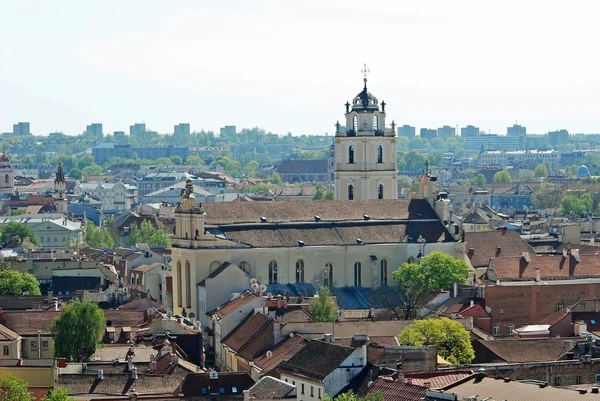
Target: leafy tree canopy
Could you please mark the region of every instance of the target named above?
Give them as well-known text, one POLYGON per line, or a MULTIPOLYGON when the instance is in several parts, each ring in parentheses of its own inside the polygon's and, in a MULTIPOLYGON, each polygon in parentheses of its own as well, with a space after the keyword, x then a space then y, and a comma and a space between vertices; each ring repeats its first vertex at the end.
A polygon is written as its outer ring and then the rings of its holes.
POLYGON ((114 240, 110 233, 106 230, 102 228, 97 227, 92 221, 88 220, 86 227, 86 234, 85 241, 88 246, 92 248, 99 249, 106 248, 110 249, 114 248, 115 244, 114 240))
POLYGON ((351 391, 341 394, 334 398, 327 395, 323 396, 323 401, 384 401, 383 393, 380 392, 370 393, 363 397, 359 397, 351 391))
POLYGON ((68 171, 68 176, 76 180, 81 180, 82 176, 82 173, 80 169, 76 167, 73 168, 68 171))
POLYGON ((483 187, 485 186, 487 182, 485 177, 484 175, 480 173, 471 180, 471 184, 474 186, 483 187))
POLYGON ((0 295, 41 295, 39 284, 35 276, 27 272, 22 272, 12 268, 8 268, 0 270, 0 295))
POLYGON ((163 228, 156 228, 147 220, 138 225, 133 225, 131 228, 127 243, 132 246, 138 243, 146 243, 151 246, 161 246, 167 248, 171 246, 171 239, 168 233, 163 228))
POLYGON ((27 387, 28 385, 26 381, 20 378, 13 376, 9 375, 7 376, 0 377, 0 400, 5 401, 34 401, 35 397, 30 393, 28 392, 27 387))
POLYGON ((72 362, 78 361, 95 351, 98 341, 104 332, 106 324, 105 317, 103 312, 95 302, 76 300, 62 307, 60 316, 53 321, 51 327, 51 332, 54 340, 55 348, 55 357, 63 357, 72 362))
POLYGON ((508 171, 506 170, 502 170, 497 172, 496 172, 493 177, 493 182, 496 183, 511 183, 512 179, 508 171))
POLYGON ((311 303, 310 307, 311 313, 315 320, 319 322, 332 322, 336 320, 338 313, 338 309, 336 304, 331 295, 329 290, 327 286, 322 286, 319 290, 319 294, 318 298, 314 299, 311 303))
POLYGON ((54 388, 41 400, 44 401, 73 401, 73 398, 69 397, 68 394, 69 394, 68 390, 67 390, 63 388, 54 388))
POLYGON ((417 320, 403 330, 398 337, 399 343, 403 345, 415 346, 434 345, 437 347, 437 353, 450 363, 455 364, 464 364, 469 363, 474 359, 475 355, 474 350, 472 346, 469 332, 457 321, 446 318, 417 320))
POLYGON ((4 225, 1 229, 0 235, 0 239, 2 243, 6 243, 14 237, 18 237, 22 240, 28 238, 33 244, 38 245, 38 239, 34 232, 27 224, 14 221, 10 221, 4 225))
POLYGON ((592 210, 593 205, 593 201, 590 193, 585 193, 578 197, 574 195, 568 195, 564 196, 561 200, 561 213, 564 215, 578 215, 585 212, 590 213, 592 210))
POLYGON ((546 165, 544 164, 540 164, 535 168, 534 173, 535 177, 540 178, 544 178, 548 176, 548 169, 546 165))

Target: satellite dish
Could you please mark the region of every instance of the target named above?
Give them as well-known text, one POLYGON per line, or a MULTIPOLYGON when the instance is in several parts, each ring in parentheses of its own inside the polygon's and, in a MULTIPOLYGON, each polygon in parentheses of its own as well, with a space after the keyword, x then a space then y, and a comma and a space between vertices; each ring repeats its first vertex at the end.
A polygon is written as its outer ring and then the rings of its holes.
POLYGON ((259 286, 258 284, 254 284, 252 285, 252 289, 254 292, 258 292, 259 290, 259 286))
POLYGON ((267 286, 265 284, 261 284, 259 287, 259 291, 262 293, 263 293, 267 290, 267 286))
POLYGON ((258 280, 255 278, 251 278, 250 281, 251 285, 253 286, 258 284, 258 280))

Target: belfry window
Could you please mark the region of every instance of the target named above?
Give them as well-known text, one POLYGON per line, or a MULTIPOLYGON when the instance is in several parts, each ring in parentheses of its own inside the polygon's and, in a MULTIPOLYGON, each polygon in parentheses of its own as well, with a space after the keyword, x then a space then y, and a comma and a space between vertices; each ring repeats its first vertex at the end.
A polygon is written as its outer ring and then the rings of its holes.
POLYGON ((383 163, 383 149, 381 145, 378 145, 377 148, 377 163, 383 163))
POLYGON ((383 186, 384 185, 380 184, 378 186, 378 199, 384 199, 384 193, 383 186))
POLYGON ((354 196, 353 185, 349 185, 348 188, 348 200, 353 200, 354 198, 354 196))
POLYGON ((354 286, 361 286, 361 262, 356 261, 354 265, 354 286))
POLYGON ((349 164, 353 164, 354 162, 354 146, 352 145, 350 145, 348 152, 348 162, 349 164))
POLYGON ((378 117, 377 115, 373 115, 373 130, 377 130, 379 129, 378 122, 378 117))
POLYGON ((278 282, 277 273, 277 267, 278 269, 277 261, 273 260, 269 262, 269 284, 273 284, 278 282))
POLYGON ((333 286, 333 267, 332 263, 328 262, 325 266, 325 286, 329 287, 333 286))
POLYGON ((304 261, 301 259, 299 259, 296 263, 296 282, 299 283, 304 282, 304 261))
POLYGON ((359 129, 358 122, 358 117, 359 116, 355 115, 353 117, 353 129, 356 133, 359 129))
POLYGON ((388 276, 387 261, 386 259, 382 259, 380 263, 381 264, 380 268, 381 272, 381 279, 380 281, 382 286, 387 286, 388 282, 388 276))

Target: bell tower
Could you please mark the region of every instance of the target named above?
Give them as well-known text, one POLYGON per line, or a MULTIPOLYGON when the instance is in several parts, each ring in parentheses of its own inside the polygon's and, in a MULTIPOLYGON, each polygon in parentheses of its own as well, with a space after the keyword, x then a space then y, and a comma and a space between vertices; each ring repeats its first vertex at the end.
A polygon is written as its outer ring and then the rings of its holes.
POLYGON ((397 199, 396 140, 395 124, 392 120, 390 129, 386 127, 385 101, 379 103, 378 99, 367 90, 367 76, 369 71, 365 63, 362 71, 364 86, 362 91, 353 99, 352 103, 346 102, 345 107, 346 130, 341 132, 339 121, 336 125, 334 165, 335 200, 390 199, 397 199))
POLYGON ((65 176, 62 161, 59 161, 58 168, 57 167, 56 177, 54 181, 54 194, 56 210, 59 213, 63 214, 68 215, 68 207, 67 196, 66 194, 67 190, 65 176))
POLYGON ((7 194, 14 194, 14 170, 9 159, 5 152, 0 154, 0 193, 7 194))
POLYGON ((200 204, 195 204, 194 186, 192 180, 188 179, 185 187, 182 191, 180 198, 180 203, 175 212, 175 231, 173 237, 173 244, 180 247, 193 248, 197 246, 198 242, 207 238, 204 229, 205 213, 200 204))

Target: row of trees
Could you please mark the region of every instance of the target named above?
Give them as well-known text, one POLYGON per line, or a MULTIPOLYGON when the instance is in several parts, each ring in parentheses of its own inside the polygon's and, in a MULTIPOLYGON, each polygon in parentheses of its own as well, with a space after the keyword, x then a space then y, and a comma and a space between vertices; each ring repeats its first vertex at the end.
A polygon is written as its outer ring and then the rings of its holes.
MULTIPOLYGON (((28 383, 24 380, 12 375, 9 375, 0 377, 0 401, 35 401, 36 399, 34 395, 28 391, 28 383)), ((73 401, 73 398, 68 397, 68 390, 61 388, 53 388, 49 392, 41 401, 73 401)))

